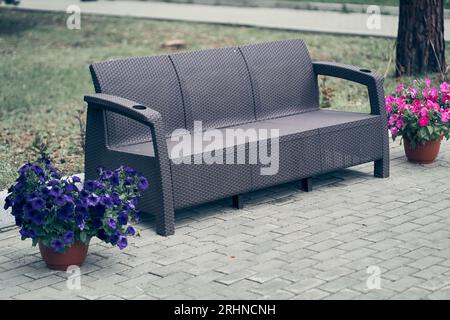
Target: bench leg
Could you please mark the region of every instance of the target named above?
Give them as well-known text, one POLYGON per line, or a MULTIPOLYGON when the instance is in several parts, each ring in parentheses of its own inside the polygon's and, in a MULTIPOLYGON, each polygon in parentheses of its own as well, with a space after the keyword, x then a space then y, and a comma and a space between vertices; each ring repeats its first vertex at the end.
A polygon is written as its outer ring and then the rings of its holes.
POLYGON ((385 158, 378 160, 374 161, 374 176, 377 177, 381 178, 385 178, 389 177, 389 158, 385 158))
POLYGON ((232 197, 232 206, 236 209, 243 209, 243 196, 241 195, 235 195, 233 196, 232 197))
POLYGON ((175 232, 174 213, 172 208, 169 209, 164 211, 156 215, 156 230, 158 235, 165 236, 169 236, 174 234, 175 232))
POLYGON ((309 177, 301 180, 300 185, 301 189, 304 191, 308 192, 312 191, 312 179, 313 178, 309 177))

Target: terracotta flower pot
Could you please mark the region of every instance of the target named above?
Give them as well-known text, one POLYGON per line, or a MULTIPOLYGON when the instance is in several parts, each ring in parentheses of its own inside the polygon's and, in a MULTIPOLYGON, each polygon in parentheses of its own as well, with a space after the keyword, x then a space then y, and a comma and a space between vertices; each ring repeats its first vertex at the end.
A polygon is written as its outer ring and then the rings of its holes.
POLYGON ((41 255, 47 266, 51 269, 66 271, 69 266, 74 265, 81 266, 84 262, 87 255, 89 245, 87 245, 79 241, 77 241, 63 253, 59 253, 39 242, 39 247, 41 255))
POLYGON ((415 149, 412 148, 410 140, 406 137, 404 137, 404 148, 406 156, 409 162, 421 164, 428 164, 433 162, 436 158, 439 152, 440 148, 441 141, 443 137, 438 139, 429 141, 423 144, 417 144, 415 149))

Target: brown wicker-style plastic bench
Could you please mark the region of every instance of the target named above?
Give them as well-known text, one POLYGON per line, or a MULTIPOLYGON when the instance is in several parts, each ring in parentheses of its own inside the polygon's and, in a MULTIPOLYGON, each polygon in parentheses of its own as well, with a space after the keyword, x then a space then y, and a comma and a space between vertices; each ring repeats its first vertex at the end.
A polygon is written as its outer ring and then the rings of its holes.
MULTIPOLYGON (((86 179, 95 178, 98 165, 113 168, 122 164, 135 168, 149 179, 151 186, 145 193, 140 206, 142 211, 156 214, 157 234, 168 236, 174 233, 174 210, 232 196, 234 207, 242 207, 241 194, 294 180, 303 181, 304 187, 310 190, 312 176, 368 162, 374 161, 374 176, 389 177, 389 157, 387 124, 384 103, 383 78, 370 70, 328 62, 312 62, 304 42, 300 40, 287 40, 230 48, 221 48, 159 56, 139 57, 100 62, 90 66, 96 94, 84 97, 88 105, 85 167, 86 179), (260 175, 261 164, 217 164, 174 163, 171 153, 174 143, 169 138, 173 131, 181 128, 192 132, 196 120, 202 121, 203 129, 248 128, 279 129, 279 172, 274 175, 260 175), (367 86, 371 105, 371 114, 323 110, 319 109, 318 75, 327 75, 353 81, 367 86)), ((236 146, 225 146, 224 155, 236 152, 236 146)), ((189 157, 196 156, 194 151, 189 157)))

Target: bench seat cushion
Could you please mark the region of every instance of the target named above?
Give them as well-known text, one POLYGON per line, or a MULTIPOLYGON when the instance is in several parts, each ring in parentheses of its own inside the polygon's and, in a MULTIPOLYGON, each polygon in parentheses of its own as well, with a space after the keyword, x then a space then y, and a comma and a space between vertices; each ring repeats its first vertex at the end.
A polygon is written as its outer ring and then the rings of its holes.
MULTIPOLYGON (((381 130, 382 120, 380 116, 361 113, 320 110, 227 127, 231 129, 278 129, 280 135, 279 142, 279 166, 278 173, 274 175, 261 175, 261 164, 229 164, 225 165, 217 164, 208 165, 204 164, 177 164, 171 163, 174 195, 175 208, 179 208, 199 203, 205 202, 205 194, 211 195, 211 201, 225 197, 231 194, 238 194, 294 180, 337 169, 351 166, 377 159, 382 158, 382 137, 371 133, 381 130)), ((154 156, 153 148, 150 143, 143 143, 120 147, 117 151, 154 156)), ((236 153, 236 142, 226 141, 227 145, 223 146, 223 155, 236 153)), ((179 157, 173 153, 177 143, 168 139, 167 143, 169 155, 172 160, 179 161, 179 157)), ((245 148, 246 152, 259 140, 251 140, 240 144, 240 148, 245 148)), ((184 155, 190 163, 194 163, 195 154, 200 155, 201 149, 184 155)), ((226 127, 218 130, 225 134, 226 127)), ((203 142, 205 147, 212 142, 203 142)), ((216 150, 222 147, 217 144, 216 150)))

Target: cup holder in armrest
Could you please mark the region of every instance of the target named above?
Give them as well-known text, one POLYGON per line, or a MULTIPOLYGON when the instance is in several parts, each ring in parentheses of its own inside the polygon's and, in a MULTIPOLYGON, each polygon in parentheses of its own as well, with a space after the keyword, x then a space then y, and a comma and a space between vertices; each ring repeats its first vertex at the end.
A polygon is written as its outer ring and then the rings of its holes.
POLYGON ((133 105, 132 108, 138 110, 145 110, 146 108, 145 106, 141 105, 133 105))
POLYGON ((363 69, 359 69, 359 71, 367 73, 371 73, 371 70, 370 69, 362 68, 363 69))

